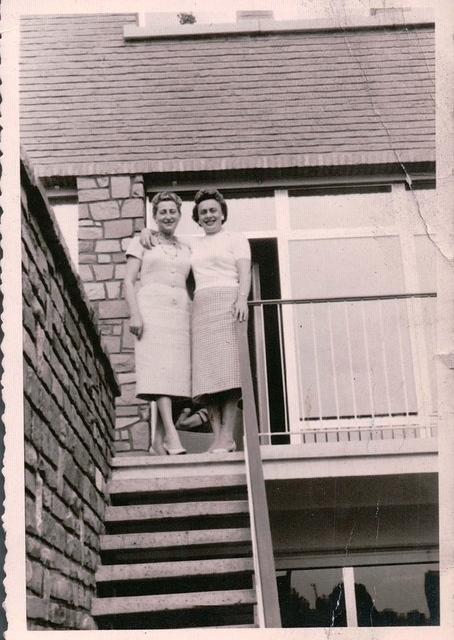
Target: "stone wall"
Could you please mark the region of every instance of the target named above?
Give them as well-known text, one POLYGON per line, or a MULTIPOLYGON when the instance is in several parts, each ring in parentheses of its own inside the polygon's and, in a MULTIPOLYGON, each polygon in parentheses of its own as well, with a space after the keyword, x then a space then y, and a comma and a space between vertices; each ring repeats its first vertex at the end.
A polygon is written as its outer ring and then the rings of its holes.
POLYGON ((125 265, 125 250, 132 236, 143 228, 145 217, 145 196, 142 176, 116 175, 112 176, 85 176, 77 179, 79 207, 79 274, 84 283, 86 292, 97 312, 99 320, 99 327, 109 351, 112 364, 117 374, 121 388, 121 395, 117 400, 116 441, 116 451, 147 450, 150 445, 149 405, 142 403, 135 398, 134 350, 133 336, 129 333, 128 307, 123 294, 123 281, 125 265))
POLYGON ((22 167, 22 228, 24 397, 27 617, 29 629, 85 629, 96 628, 90 613, 95 586, 95 572, 99 559, 99 537, 102 532, 114 438, 115 400, 119 388, 96 326, 96 320, 79 278, 74 273, 65 247, 41 187, 34 185, 27 168, 22 167))

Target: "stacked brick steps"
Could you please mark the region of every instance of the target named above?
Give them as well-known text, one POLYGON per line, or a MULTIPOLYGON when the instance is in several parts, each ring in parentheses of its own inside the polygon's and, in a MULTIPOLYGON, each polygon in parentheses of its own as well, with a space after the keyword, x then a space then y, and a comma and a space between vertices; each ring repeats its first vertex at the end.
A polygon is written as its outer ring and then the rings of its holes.
POLYGON ((251 555, 251 539, 245 475, 232 475, 114 480, 110 483, 111 504, 106 513, 106 533, 100 541, 102 564, 96 573, 97 595, 93 602, 92 611, 100 629, 135 629, 209 627, 253 627, 256 595, 253 585, 253 563, 251 555))

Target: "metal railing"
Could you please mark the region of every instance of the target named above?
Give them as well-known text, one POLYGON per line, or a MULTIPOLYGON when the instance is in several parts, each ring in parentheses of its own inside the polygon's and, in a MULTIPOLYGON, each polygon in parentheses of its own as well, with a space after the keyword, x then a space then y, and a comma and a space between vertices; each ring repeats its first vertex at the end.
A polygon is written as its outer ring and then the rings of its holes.
POLYGON ((260 418, 260 439, 263 444, 287 441, 297 443, 322 442, 345 442, 353 440, 422 437, 434 437, 436 406, 433 362, 435 317, 433 301, 436 293, 425 293, 304 299, 254 300, 250 302, 255 346, 255 377, 258 411, 260 418), (280 389, 281 401, 271 400, 270 389, 280 389), (273 343, 278 354, 270 358, 270 348, 273 343))
POLYGON ((250 517, 252 543, 254 563, 255 585, 257 596, 257 614, 259 626, 263 628, 281 628, 281 622, 273 550, 265 485, 260 450, 258 434, 258 425, 250 361, 247 328, 247 322, 237 324, 239 343, 243 406, 244 448, 250 517))

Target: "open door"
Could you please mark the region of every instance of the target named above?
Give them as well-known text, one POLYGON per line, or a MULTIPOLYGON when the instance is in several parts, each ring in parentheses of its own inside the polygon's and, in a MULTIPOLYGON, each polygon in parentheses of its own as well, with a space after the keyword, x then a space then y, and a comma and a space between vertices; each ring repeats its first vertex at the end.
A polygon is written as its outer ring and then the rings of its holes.
MULTIPOLYGON (((276 305, 255 305, 251 307, 250 324, 250 342, 259 424, 260 444, 285 444, 289 442, 288 435, 271 435, 275 432, 285 432, 288 427, 287 405, 284 380, 285 374, 282 328, 279 310, 276 305)), ((280 299, 280 284, 277 239, 251 239, 252 267, 252 278, 251 297, 252 301, 280 299)))

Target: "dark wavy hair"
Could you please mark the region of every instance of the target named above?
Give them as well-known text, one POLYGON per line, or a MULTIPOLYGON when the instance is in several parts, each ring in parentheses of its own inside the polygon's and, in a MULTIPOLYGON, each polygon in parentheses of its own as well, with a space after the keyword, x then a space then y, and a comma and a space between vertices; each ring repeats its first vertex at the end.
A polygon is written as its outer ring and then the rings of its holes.
POLYGON ((194 200, 195 204, 193 208, 192 215, 192 219, 197 223, 199 223, 198 205, 205 200, 214 199, 220 204, 221 208, 224 218, 221 224, 224 224, 227 219, 228 213, 227 205, 225 200, 221 193, 216 189, 200 189, 196 194, 194 200))
POLYGON ((158 193, 151 199, 153 216, 155 216, 157 212, 157 208, 159 203, 165 201, 173 201, 176 205, 180 214, 181 212, 182 201, 176 193, 168 191, 163 191, 158 193))

